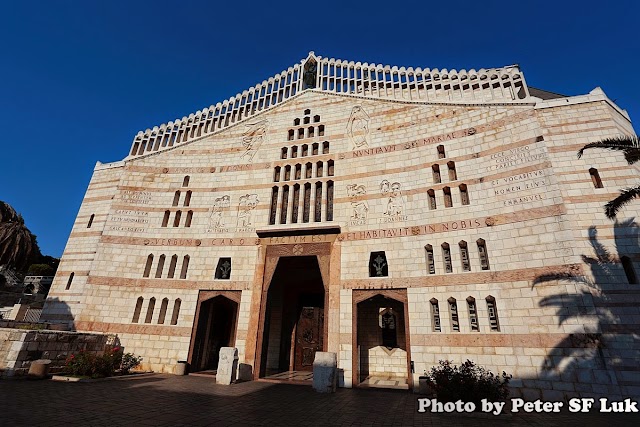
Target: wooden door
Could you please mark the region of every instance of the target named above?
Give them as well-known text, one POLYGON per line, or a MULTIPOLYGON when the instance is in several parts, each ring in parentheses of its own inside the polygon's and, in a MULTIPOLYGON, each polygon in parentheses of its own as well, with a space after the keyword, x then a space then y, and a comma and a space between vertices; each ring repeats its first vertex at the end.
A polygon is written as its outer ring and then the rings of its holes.
POLYGON ((294 370, 305 371, 312 371, 315 352, 323 350, 323 330, 324 312, 323 308, 317 307, 303 307, 299 317, 296 329, 295 354, 294 370))

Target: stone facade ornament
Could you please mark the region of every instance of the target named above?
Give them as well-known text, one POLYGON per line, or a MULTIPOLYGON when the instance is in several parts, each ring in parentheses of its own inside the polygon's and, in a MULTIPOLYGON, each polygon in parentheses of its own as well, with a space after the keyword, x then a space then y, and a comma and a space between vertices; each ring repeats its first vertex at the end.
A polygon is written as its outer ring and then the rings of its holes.
POLYGON ((383 215, 390 218, 399 219, 404 217, 405 210, 403 196, 401 190, 401 184, 397 182, 390 184, 388 180, 383 180, 380 185, 380 192, 387 197, 387 201, 383 215))
POLYGON ((237 228, 247 228, 253 226, 253 213, 255 209, 259 202, 257 194, 247 194, 240 197, 238 209, 238 215, 237 228))
POLYGON ((356 225, 365 224, 369 208, 367 201, 361 198, 366 195, 366 187, 363 185, 351 184, 347 186, 347 194, 351 201, 352 212, 350 225, 356 225))
POLYGON ((209 220, 209 228, 214 231, 220 231, 224 229, 225 225, 223 216, 224 208, 228 208, 230 205, 230 196, 226 195, 215 199, 214 202, 209 220))
POLYGON ((369 125, 370 117, 361 106, 353 106, 347 125, 347 133, 353 145, 353 150, 369 147, 370 132, 369 125))
POLYGON ((242 145, 245 151, 240 158, 251 163, 257 151, 265 140, 267 139, 267 132, 269 125, 269 120, 263 120, 259 122, 247 125, 248 128, 242 136, 242 145))

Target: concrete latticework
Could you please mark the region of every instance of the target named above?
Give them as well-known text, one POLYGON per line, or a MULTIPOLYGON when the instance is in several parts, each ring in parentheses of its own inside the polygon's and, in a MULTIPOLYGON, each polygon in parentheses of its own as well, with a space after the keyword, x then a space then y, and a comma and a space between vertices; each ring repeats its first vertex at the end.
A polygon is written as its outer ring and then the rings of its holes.
POLYGON ((120 162, 97 164, 67 245, 43 313, 45 321, 65 323, 80 331, 117 333, 126 350, 141 355, 147 368, 170 373, 178 360, 188 360, 196 371, 213 368, 220 347, 234 346, 255 377, 304 377, 317 350, 337 353, 342 386, 391 384, 396 387, 414 387, 420 375, 441 360, 472 360, 496 372, 512 372, 517 392, 528 398, 560 399, 576 395, 640 396, 638 377, 640 310, 636 274, 640 253, 634 208, 628 208, 614 224, 602 214, 602 204, 636 182, 638 170, 626 165, 622 156, 590 152, 578 160, 575 153, 582 145, 610 136, 634 134, 629 117, 598 88, 586 95, 568 97, 528 88, 518 66, 466 71, 387 67, 322 58, 312 53, 298 64, 227 101, 137 135, 128 156, 120 162))

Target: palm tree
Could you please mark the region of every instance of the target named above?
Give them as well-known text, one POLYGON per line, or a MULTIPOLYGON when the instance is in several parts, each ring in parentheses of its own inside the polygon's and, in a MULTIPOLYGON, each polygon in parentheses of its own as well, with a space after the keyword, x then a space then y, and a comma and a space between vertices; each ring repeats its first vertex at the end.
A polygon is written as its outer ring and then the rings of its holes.
POLYGON ((34 256, 40 252, 36 242, 36 238, 25 225, 22 217, 7 203, 0 201, 0 266, 7 266, 12 267, 19 271, 24 270, 30 263, 34 256))
MULTIPOLYGON (((622 136, 614 138, 608 138, 592 143, 586 145, 578 151, 577 156, 579 159, 583 154, 585 149, 600 148, 618 151, 622 151, 629 165, 632 165, 640 160, 640 139, 636 136, 622 136)), ((615 219, 619 210, 636 198, 640 198, 640 184, 633 187, 629 187, 621 190, 619 196, 605 204, 605 215, 610 219, 615 219)))

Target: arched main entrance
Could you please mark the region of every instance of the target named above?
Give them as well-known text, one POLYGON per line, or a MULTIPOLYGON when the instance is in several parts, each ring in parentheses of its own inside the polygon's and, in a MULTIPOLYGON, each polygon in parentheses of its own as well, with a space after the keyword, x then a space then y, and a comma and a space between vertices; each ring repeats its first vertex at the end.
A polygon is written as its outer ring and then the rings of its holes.
POLYGON ((235 343, 237 324, 239 300, 239 291, 201 291, 194 321, 189 357, 190 370, 194 372, 217 369, 219 352, 222 347, 233 347, 235 343))
POLYGON ((326 333, 325 322, 326 294, 320 267, 316 256, 287 256, 279 258, 266 295, 266 301, 263 308, 264 318, 259 372, 261 377, 268 377, 277 379, 302 380, 312 378, 304 372, 312 371, 315 352, 326 350, 326 333))

